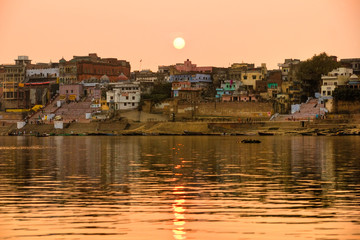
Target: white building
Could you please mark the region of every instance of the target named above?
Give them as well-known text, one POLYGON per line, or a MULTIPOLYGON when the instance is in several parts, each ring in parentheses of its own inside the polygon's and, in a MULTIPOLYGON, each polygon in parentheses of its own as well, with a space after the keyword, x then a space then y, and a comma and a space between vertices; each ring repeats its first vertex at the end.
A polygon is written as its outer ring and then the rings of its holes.
POLYGON ((324 75, 320 78, 322 79, 321 94, 322 97, 332 97, 333 92, 337 86, 342 85, 346 85, 350 78, 353 73, 353 70, 349 68, 345 68, 341 67, 333 70, 326 75, 324 75))
POLYGON ((31 69, 27 69, 26 72, 26 76, 29 77, 40 77, 38 78, 44 77, 42 78, 51 77, 59 77, 59 68, 52 68, 48 67, 50 68, 31 69))
POLYGON ((116 83, 111 83, 108 85, 112 86, 112 90, 108 91, 107 91, 106 95, 107 103, 108 103, 110 108, 112 108, 116 110, 124 110, 135 109, 139 106, 140 100, 140 92, 141 94, 139 83, 135 82, 136 83, 130 83, 118 82, 116 83))

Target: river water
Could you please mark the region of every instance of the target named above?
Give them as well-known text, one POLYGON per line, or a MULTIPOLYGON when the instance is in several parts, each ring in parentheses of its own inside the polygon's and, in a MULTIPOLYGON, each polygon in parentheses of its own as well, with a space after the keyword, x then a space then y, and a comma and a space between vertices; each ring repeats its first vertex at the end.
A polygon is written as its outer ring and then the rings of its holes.
POLYGON ((277 136, 251 137, 261 140, 260 144, 240 144, 243 137, 227 136, 202 136, 64 137, 58 136, 41 138, 31 137, 0 137, 0 239, 22 240, 63 239, 222 239, 360 239, 360 137, 354 136, 345 137, 277 136))

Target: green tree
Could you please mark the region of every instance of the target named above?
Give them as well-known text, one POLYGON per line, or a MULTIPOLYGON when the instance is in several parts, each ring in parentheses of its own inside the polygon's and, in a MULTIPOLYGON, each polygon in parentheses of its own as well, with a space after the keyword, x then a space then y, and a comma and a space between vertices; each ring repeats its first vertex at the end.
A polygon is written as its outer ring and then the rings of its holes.
POLYGON ((318 55, 314 55, 312 58, 300 63, 297 73, 297 78, 301 80, 302 84, 303 94, 307 97, 313 97, 315 92, 320 92, 322 82, 320 77, 324 74, 328 74, 331 71, 339 67, 341 65, 330 56, 328 56, 325 52, 318 55))
POLYGON ((360 101, 360 89, 346 88, 336 88, 332 94, 335 100, 338 101, 360 101))
POLYGON ((151 105, 153 106, 160 103, 165 100, 169 98, 171 98, 171 90, 172 84, 170 83, 157 83, 159 84, 155 84, 151 94, 142 94, 141 99, 144 100, 151 100, 151 105))

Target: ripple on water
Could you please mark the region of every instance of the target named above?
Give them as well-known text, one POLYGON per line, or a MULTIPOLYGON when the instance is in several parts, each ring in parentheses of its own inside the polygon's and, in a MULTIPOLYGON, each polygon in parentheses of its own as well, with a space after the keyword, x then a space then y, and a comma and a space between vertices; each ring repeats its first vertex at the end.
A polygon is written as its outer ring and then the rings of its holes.
POLYGON ((262 144, 258 146, 238 145, 233 137, 157 137, 72 138, 52 138, 57 141, 27 146, 13 138, 6 138, 7 143, 1 148, 0 161, 0 236, 6 239, 117 239, 126 236, 126 239, 180 239, 268 239, 287 239, 292 238, 307 239, 356 239, 360 234, 359 226, 360 220, 360 166, 353 156, 358 156, 360 151, 353 148, 347 152, 346 147, 360 143, 360 139, 336 138, 309 138, 304 143, 303 138, 291 137, 261 138, 262 144), (305 151, 306 146, 317 145, 305 151), (81 146, 81 155, 78 150, 77 146, 81 146))

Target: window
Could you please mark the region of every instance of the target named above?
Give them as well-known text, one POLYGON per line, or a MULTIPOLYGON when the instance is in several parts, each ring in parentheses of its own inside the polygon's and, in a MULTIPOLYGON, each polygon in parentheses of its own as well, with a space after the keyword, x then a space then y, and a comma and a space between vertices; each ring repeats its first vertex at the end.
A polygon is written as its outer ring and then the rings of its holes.
POLYGON ((71 93, 73 93, 73 90, 71 90, 71 93))
POLYGON ((127 106, 127 103, 124 103, 124 106, 127 106))
POLYGON ((252 75, 252 79, 256 79, 256 75, 252 75))
POLYGON ((247 76, 245 74, 243 78, 245 81, 247 78, 247 76))
POLYGON ((135 96, 132 96, 132 100, 135 100, 135 96))
POLYGON ((128 98, 130 97, 126 96, 126 100, 130 99, 128 98))
POLYGON ((132 106, 135 106, 135 103, 132 103, 132 106))
POLYGON ((68 93, 68 90, 66 90, 66 93, 68 93))
POLYGON ((326 90, 325 92, 324 90, 322 95, 326 95, 326 90))
POLYGON ((331 95, 331 91, 327 91, 327 95, 330 96, 331 95))

